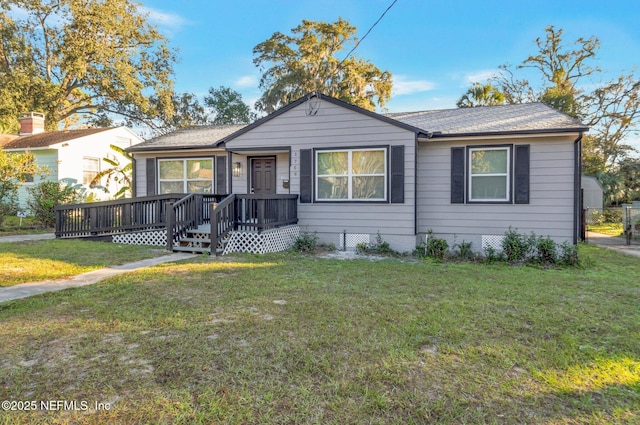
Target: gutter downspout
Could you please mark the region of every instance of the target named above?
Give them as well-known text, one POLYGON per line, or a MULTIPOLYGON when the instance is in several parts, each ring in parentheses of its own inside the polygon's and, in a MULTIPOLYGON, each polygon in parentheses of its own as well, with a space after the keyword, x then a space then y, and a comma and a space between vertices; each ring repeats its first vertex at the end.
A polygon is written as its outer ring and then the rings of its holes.
POLYGON ((582 223, 582 204, 581 182, 582 150, 582 140, 583 134, 581 131, 574 143, 574 217, 573 240, 573 244, 576 245, 581 237, 582 223))
POLYGON ((137 162, 135 157, 133 153, 130 154, 131 157, 132 167, 132 172, 131 179, 132 177, 131 185, 131 189, 132 197, 135 198, 138 196, 137 187, 137 162))
MULTIPOLYGON (((418 197, 418 177, 419 169, 418 165, 419 157, 419 140, 421 135, 424 139, 425 134, 416 133, 415 139, 414 166, 414 235, 417 236, 418 234, 418 206, 419 202, 418 197)), ((426 141, 430 140, 433 136, 433 132, 426 132, 426 141)))

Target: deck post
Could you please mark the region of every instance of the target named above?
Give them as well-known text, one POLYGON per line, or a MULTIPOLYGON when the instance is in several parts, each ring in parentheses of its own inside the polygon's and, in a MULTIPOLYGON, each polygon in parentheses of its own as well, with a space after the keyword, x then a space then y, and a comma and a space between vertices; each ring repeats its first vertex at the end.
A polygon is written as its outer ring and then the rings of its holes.
POLYGON ((173 206, 173 202, 166 202, 166 222, 167 244, 167 250, 172 251, 173 249, 173 230, 175 226, 175 219, 176 221, 175 212, 173 206))

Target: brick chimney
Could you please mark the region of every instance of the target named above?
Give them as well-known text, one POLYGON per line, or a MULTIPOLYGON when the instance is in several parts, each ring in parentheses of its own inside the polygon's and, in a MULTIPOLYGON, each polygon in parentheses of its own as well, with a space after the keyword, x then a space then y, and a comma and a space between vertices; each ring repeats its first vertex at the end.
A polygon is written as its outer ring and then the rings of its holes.
POLYGON ((45 116, 43 113, 33 112, 28 113, 24 114, 19 118, 20 124, 20 131, 19 136, 25 136, 32 135, 44 132, 45 116))

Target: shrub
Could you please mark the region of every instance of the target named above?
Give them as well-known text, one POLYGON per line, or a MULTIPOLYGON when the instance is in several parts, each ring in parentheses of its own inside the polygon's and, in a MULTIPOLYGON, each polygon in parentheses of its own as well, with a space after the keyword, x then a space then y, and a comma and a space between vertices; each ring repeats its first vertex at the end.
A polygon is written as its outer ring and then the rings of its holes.
POLYGON ((295 241, 293 247, 294 251, 303 252, 307 253, 315 251, 317 247, 318 237, 316 233, 302 232, 299 237, 295 241))
POLYGON ((447 241, 441 238, 435 237, 432 230, 429 230, 428 232, 426 241, 417 246, 414 252, 417 256, 422 257, 426 257, 433 258, 439 260, 443 260, 445 257, 449 246, 447 241))
POLYGON ((577 246, 570 244, 566 241, 560 245, 561 252, 559 262, 564 265, 569 266, 578 266, 580 263, 580 259, 579 261, 577 246))
POLYGON ((472 242, 466 242, 464 241, 459 244, 454 244, 454 249, 456 249, 456 254, 462 259, 468 260, 473 258, 474 254, 472 248, 472 242))
POLYGON ((36 221, 40 223, 43 227, 54 227, 56 222, 55 212, 54 210, 56 205, 60 205, 83 202, 83 193, 73 186, 65 185, 55 181, 44 181, 29 189, 30 198, 28 201, 28 205, 34 215, 36 221))
POLYGON ((368 244, 364 243, 358 243, 356 246, 356 252, 362 254, 381 254, 386 255, 395 254, 396 252, 391 248, 389 243, 383 240, 380 234, 378 233, 375 239, 375 241, 368 244))
POLYGON ((603 210, 603 214, 604 222, 607 223, 618 223, 622 221, 622 219, 623 213, 622 208, 607 208, 603 210))
POLYGON ((557 264, 557 247, 555 242, 551 238, 547 237, 540 237, 536 238, 533 236, 531 240, 534 244, 535 249, 535 253, 532 257, 533 260, 539 263, 546 264, 557 264))
POLYGON ((526 257, 529 250, 529 244, 526 237, 518 233, 510 227, 508 231, 505 234, 502 244, 503 253, 507 260, 508 261, 513 263, 522 262, 526 257))
POLYGON ((496 261, 501 260, 502 256, 493 246, 489 245, 488 245, 484 248, 485 256, 486 260, 490 263, 492 263, 496 261))

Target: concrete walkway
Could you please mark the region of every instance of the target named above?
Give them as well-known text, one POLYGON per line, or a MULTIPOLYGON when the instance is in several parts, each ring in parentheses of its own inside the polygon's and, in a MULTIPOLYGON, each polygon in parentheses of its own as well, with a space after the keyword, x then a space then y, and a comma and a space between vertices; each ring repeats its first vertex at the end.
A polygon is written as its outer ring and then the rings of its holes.
POLYGON ((32 241, 39 240, 54 239, 55 235, 52 233, 43 233, 41 234, 32 234, 20 235, 6 236, 0 237, 0 243, 7 242, 17 242, 32 241))
MULTIPOLYGON (((195 257, 195 254, 183 253, 176 253, 111 267, 96 270, 67 278, 35 282, 21 284, 3 288, 0 288, 0 303, 44 293, 93 284, 109 277, 144 268, 164 263, 177 261, 195 257)), ((54 239, 55 235, 51 232, 42 234, 20 235, 0 237, 0 243, 5 242, 10 242, 14 243, 39 240, 54 239)))
POLYGON ((164 263, 177 261, 192 258, 197 256, 196 254, 184 253, 175 253, 163 256, 96 270, 78 275, 68 278, 36 282, 21 284, 3 288, 0 288, 0 303, 43 293, 88 285, 96 283, 104 279, 131 271, 153 266, 164 263))
POLYGON ((613 236, 592 232, 587 232, 586 239, 586 243, 589 244, 615 250, 622 253, 640 258, 640 242, 636 240, 630 245, 626 245, 626 241, 624 237, 619 237, 613 236))

